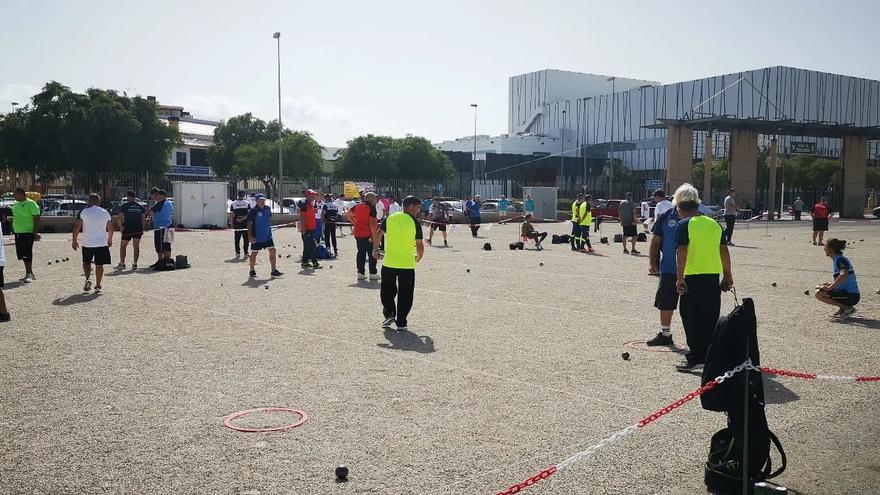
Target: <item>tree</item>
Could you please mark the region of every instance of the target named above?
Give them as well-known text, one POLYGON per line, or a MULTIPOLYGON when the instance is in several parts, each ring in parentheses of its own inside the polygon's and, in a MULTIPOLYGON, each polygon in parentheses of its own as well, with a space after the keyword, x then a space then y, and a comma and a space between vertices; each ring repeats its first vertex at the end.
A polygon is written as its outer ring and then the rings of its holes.
MULTIPOLYGON (((729 188, 729 159, 725 159, 713 161, 711 167, 711 189, 715 196, 720 192, 725 191, 729 188)), ((705 162, 699 162, 694 165, 693 171, 692 184, 696 185, 698 189, 702 189, 704 184, 704 178, 705 162)), ((711 201, 711 198, 703 198, 707 201, 711 201)))
POLYGON ((235 153, 240 146, 270 141, 277 138, 277 125, 275 136, 270 135, 266 122, 254 117, 250 112, 230 118, 227 122, 222 122, 214 129, 214 143, 208 150, 208 161, 214 172, 220 176, 226 176, 232 173, 235 162, 235 153))
POLYGON ((441 180, 449 178, 453 172, 451 163, 445 155, 431 145, 427 139, 409 135, 401 139, 396 139, 389 136, 377 136, 369 134, 349 141, 346 148, 337 153, 334 175, 341 178, 401 178, 408 179, 441 180))
POLYGON ((397 170, 397 176, 404 179, 419 179, 442 180, 448 179, 453 173, 452 165, 449 159, 425 138, 409 135, 402 139, 393 140, 393 149, 394 165, 397 170))
MULTIPOLYGON (((260 180, 264 185, 267 194, 271 195, 273 190, 277 191, 278 167, 277 142, 263 140, 253 143, 243 144, 237 147, 234 153, 232 167, 229 173, 239 178, 260 180)), ((282 155, 285 177, 294 178, 314 177, 321 172, 321 147, 308 132, 293 131, 286 132, 282 144, 282 155)))

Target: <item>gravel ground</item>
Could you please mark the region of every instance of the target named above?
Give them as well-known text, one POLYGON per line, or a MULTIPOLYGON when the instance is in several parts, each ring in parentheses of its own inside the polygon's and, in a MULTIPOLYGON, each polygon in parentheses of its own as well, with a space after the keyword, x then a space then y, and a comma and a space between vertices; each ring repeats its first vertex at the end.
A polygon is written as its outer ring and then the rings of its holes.
MULTIPOLYGON (((111 272, 101 295, 82 295, 79 257, 59 233, 36 244, 36 283, 21 286, 22 266, 12 259, 6 269, 6 296, 14 321, 0 325, 0 398, 0 493, 169 493, 302 494, 493 493, 571 455, 698 387, 698 377, 674 372, 678 354, 629 349, 625 342, 650 338, 658 330, 658 312, 652 308, 656 279, 647 276, 647 257, 623 256, 618 246, 599 245, 599 256, 576 254, 547 242, 545 252, 507 250, 507 243, 518 240, 516 224, 483 229, 486 239, 471 239, 464 227, 450 233, 450 248, 429 247, 417 274, 416 299, 408 333, 382 332, 377 283, 355 283, 353 237, 340 238, 342 256, 316 272, 301 272, 296 261, 300 239, 290 228, 276 232, 284 277, 269 280, 265 255, 259 260, 257 281, 248 282, 246 263, 231 261, 231 232, 179 232, 175 249, 189 256, 192 269, 173 272, 111 272), (298 429, 275 433, 240 433, 221 426, 225 415, 263 405, 306 410, 310 419, 298 429), (342 462, 352 469, 348 483, 335 483, 333 469, 342 462), (488 239, 496 250, 480 250, 488 239)), ((803 293, 830 276, 830 261, 810 243, 808 223, 737 228, 732 256, 739 295, 756 299, 763 365, 827 374, 880 374, 880 223, 834 221, 831 233, 855 242, 847 252, 857 271, 863 295, 857 318, 845 324, 828 321, 830 310, 803 293)), ((780 377, 767 379, 769 423, 785 445, 790 465, 778 481, 805 494, 875 494, 880 484, 880 429, 871 412, 880 402, 880 384, 806 381, 780 377)), ((724 425, 724 415, 703 411, 696 401, 529 490, 533 494, 703 494, 702 473, 710 435, 724 425)), ((273 426, 297 420, 295 415, 265 414, 241 419, 242 426, 273 426)), ((685 344, 678 315, 673 327, 677 343, 685 344)), ((565 233, 566 224, 547 225, 550 233, 565 233)), ((724 309, 732 309, 733 297, 724 295, 724 309)), ((605 225, 603 236, 617 232, 615 225, 605 225)))

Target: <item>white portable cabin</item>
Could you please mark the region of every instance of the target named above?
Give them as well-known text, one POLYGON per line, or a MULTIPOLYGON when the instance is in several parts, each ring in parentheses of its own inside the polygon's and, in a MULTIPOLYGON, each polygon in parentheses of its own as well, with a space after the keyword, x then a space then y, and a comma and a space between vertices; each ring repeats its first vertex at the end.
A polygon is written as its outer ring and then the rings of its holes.
POLYGON ((217 227, 224 227, 227 223, 227 190, 228 184, 224 182, 173 182, 173 192, 174 206, 173 219, 174 225, 182 225, 188 228, 217 227))
POLYGON ((543 221, 548 222, 557 220, 557 199, 558 187, 523 187, 522 192, 524 209, 526 203, 526 199, 530 194, 535 203, 535 210, 533 220, 538 222, 543 221))

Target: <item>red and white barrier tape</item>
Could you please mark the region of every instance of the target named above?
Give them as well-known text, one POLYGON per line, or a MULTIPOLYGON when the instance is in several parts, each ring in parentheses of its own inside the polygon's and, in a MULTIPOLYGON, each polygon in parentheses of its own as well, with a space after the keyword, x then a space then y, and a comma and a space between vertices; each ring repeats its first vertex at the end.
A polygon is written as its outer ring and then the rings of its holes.
POLYGON ((806 379, 821 379, 837 381, 872 382, 880 382, 880 376, 842 376, 813 374, 767 367, 758 367, 753 365, 749 359, 743 363, 719 376, 662 408, 646 416, 637 422, 613 433, 599 442, 575 454, 555 465, 543 470, 532 476, 497 493, 497 495, 512 495, 572 466, 572 465, 589 457, 596 451, 615 443, 656 421, 679 407, 711 390, 721 383, 744 370, 759 371, 764 374, 769 374, 806 379))

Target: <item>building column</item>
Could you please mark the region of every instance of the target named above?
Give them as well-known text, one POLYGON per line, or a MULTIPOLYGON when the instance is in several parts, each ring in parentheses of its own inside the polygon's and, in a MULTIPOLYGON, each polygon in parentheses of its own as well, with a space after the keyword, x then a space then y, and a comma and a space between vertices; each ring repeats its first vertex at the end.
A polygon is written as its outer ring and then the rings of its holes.
POLYGON ((730 131, 729 170, 730 187, 737 190, 737 203, 740 208, 745 208, 750 202, 753 209, 757 208, 756 198, 757 178, 757 154, 758 150, 757 139, 757 133, 743 129, 738 129, 730 131))
POLYGON ((667 128, 666 171, 666 179, 667 193, 670 194, 684 183, 691 183, 693 180, 693 147, 694 145, 692 129, 682 126, 671 126, 667 128))
POLYGON ((840 216, 844 218, 860 218, 864 217, 867 156, 867 138, 860 136, 844 136, 842 140, 842 162, 843 178, 842 183, 843 195, 840 216))

